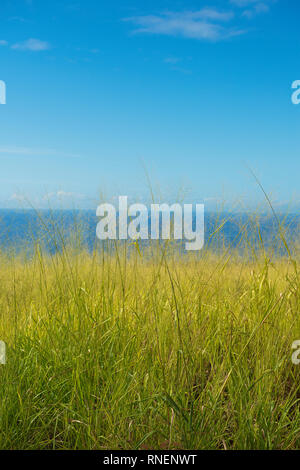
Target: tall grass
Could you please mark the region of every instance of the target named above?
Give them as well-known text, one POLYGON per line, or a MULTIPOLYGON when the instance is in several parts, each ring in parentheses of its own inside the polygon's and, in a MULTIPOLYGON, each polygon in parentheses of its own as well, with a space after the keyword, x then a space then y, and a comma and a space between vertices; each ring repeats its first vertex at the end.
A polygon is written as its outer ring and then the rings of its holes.
POLYGON ((293 340, 300 339, 298 260, 296 255, 278 256, 264 248, 263 241, 259 248, 249 245, 247 233, 243 236, 248 252, 225 247, 216 254, 209 248, 199 254, 181 255, 170 245, 157 245, 143 249, 122 244, 88 252, 80 244, 80 236, 73 245, 62 243, 62 249, 50 256, 36 244, 34 254, 28 257, 2 253, 0 261, 0 339, 7 343, 7 364, 0 366, 0 449, 294 449, 300 447, 300 367, 291 362, 293 340))

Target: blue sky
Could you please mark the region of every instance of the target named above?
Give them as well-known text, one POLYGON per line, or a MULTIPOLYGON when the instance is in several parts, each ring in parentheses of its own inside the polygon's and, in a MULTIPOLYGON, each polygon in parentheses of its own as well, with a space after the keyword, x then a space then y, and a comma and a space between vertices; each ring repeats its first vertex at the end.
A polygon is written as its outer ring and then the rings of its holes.
POLYGON ((253 169, 277 205, 300 201, 299 175, 300 171, 299 139, 300 127, 300 107, 291 103, 292 82, 300 78, 299 54, 300 50, 299 18, 300 5, 298 0, 270 0, 142 1, 131 0, 105 2, 100 0, 2 0, 0 8, 0 77, 7 85, 7 105, 0 105, 0 207, 17 206, 24 195, 36 206, 42 206, 49 202, 94 207, 100 193, 106 199, 123 194, 142 199, 148 194, 146 168, 156 192, 164 199, 174 199, 183 192, 187 199, 212 204, 215 198, 224 198, 230 204, 239 199, 254 205, 262 196, 247 167, 253 169))

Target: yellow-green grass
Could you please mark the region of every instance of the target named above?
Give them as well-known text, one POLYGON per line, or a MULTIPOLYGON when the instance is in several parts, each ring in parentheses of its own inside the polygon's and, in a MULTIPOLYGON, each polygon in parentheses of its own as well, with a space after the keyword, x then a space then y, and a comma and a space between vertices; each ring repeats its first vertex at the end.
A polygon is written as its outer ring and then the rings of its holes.
POLYGON ((284 257, 271 259, 262 253, 242 255, 229 250, 215 256, 210 250, 183 256, 171 248, 157 247, 151 255, 137 247, 122 246, 93 253, 67 248, 53 256, 47 255, 37 247, 33 256, 29 259, 3 254, 0 262, 0 339, 7 343, 7 364, 0 367, 0 449, 294 449, 300 447, 300 367, 291 362, 293 340, 300 339, 299 283, 296 260, 284 257))

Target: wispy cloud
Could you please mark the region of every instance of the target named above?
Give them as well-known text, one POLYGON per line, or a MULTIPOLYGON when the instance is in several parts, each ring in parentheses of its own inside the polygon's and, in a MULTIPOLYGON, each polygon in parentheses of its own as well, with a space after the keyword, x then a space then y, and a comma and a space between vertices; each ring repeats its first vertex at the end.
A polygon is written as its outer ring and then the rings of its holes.
POLYGON ((180 57, 172 56, 170 56, 165 58, 164 57, 163 62, 168 65, 169 65, 169 69, 172 71, 178 72, 189 75, 193 72, 188 68, 184 66, 187 60, 190 61, 191 59, 190 57, 184 59, 180 57), (183 64, 183 66, 180 65, 183 64))
POLYGON ((60 152, 60 151, 52 149, 44 149, 24 147, 8 146, 4 147, 0 147, 0 155, 26 156, 43 156, 64 157, 77 158, 80 156, 76 154, 60 152))
POLYGON ((24 18, 20 16, 14 16, 9 18, 8 17, 8 21, 14 21, 22 23, 25 23, 29 21, 24 18))
POLYGON ((172 66, 171 69, 173 71, 181 73, 187 75, 191 75, 192 73, 192 71, 186 68, 177 66, 172 66))
POLYGON ((61 204, 67 204, 67 206, 72 205, 76 202, 76 207, 80 208, 81 206, 85 207, 89 204, 90 200, 87 195, 81 193, 66 191, 61 189, 51 192, 49 192, 43 195, 39 194, 29 196, 22 192, 18 191, 14 192, 7 200, 9 206, 16 203, 20 204, 24 207, 46 208, 47 209, 52 206, 53 207, 61 207, 61 204))
POLYGON ((168 57, 164 59, 164 61, 165 63, 174 65, 180 62, 183 59, 176 57, 168 57))
POLYGON ((239 7, 244 7, 251 6, 255 4, 261 3, 261 0, 230 0, 230 3, 235 5, 239 7))
POLYGON ((258 14, 263 13, 267 13, 270 9, 270 4, 274 3, 277 0, 230 0, 230 3, 238 7, 243 8, 247 8, 243 11, 242 16, 248 17, 250 19, 257 15, 258 14))
POLYGON ((58 190, 58 191, 47 193, 43 198, 43 200, 58 199, 85 199, 86 197, 86 195, 81 193, 70 192, 63 190, 58 190))
POLYGON ((43 196, 37 195, 29 197, 24 193, 18 191, 13 193, 8 199, 8 203, 16 203, 24 205, 29 207, 50 208, 49 203, 54 204, 55 207, 59 207, 61 203, 72 204, 76 202, 76 204, 82 204, 86 205, 89 200, 85 194, 67 191, 60 189, 60 190, 47 193, 43 196))
POLYGON ((267 13, 270 9, 270 7, 268 5, 260 3, 259 3, 255 5, 254 6, 252 9, 247 9, 243 11, 242 16, 249 18, 247 19, 251 19, 253 18, 257 15, 263 13, 267 13))
POLYGON ((8 44, 9 43, 5 40, 0 40, 0 46, 7 46, 8 44))
POLYGON ((9 200, 12 201, 16 201, 21 202, 26 200, 26 197, 24 195, 16 193, 14 193, 10 196, 9 200))
POLYGON ((40 39, 37 39, 31 38, 23 42, 17 43, 11 46, 12 49, 26 51, 42 51, 49 50, 51 47, 50 43, 45 41, 41 41, 40 39))
POLYGON ((244 31, 223 24, 233 19, 234 14, 231 10, 226 12, 215 9, 206 8, 198 11, 166 12, 155 15, 137 16, 123 19, 132 23, 137 27, 133 33, 144 33, 157 34, 207 40, 215 41, 227 38, 235 35, 242 34, 244 31))

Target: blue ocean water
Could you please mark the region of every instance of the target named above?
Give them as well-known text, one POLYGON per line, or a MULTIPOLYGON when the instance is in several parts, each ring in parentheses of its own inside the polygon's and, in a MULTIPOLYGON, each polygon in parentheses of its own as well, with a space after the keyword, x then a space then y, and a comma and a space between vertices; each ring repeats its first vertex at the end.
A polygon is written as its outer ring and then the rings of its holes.
MULTIPOLYGON (((49 253, 54 253, 67 244, 75 243, 91 250, 102 244, 96 237, 96 227, 99 220, 96 216, 95 211, 89 210, 24 210, 0 209, 0 250, 5 251, 13 250, 20 251, 24 249, 31 250, 37 242, 49 253)), ((205 212, 205 247, 209 246, 216 250, 226 247, 231 248, 253 246, 273 247, 276 251, 284 253, 286 249, 284 239, 292 251, 299 242, 300 214, 280 214, 276 216, 272 214, 230 213, 205 212)))

